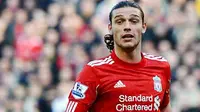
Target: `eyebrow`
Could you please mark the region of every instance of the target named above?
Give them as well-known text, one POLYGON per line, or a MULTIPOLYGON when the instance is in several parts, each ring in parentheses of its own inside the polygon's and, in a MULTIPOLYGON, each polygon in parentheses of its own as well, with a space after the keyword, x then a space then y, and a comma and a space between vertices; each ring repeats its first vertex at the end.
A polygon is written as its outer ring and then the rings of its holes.
MULTIPOLYGON (((131 16, 140 18, 140 16, 133 14, 129 15, 131 16)), ((122 15, 118 15, 114 17, 114 19, 120 17, 124 16, 122 15)))
POLYGON ((124 16, 122 15, 118 15, 114 17, 114 19, 120 17, 124 16))
POLYGON ((133 14, 129 15, 131 16, 140 18, 140 16, 133 14))

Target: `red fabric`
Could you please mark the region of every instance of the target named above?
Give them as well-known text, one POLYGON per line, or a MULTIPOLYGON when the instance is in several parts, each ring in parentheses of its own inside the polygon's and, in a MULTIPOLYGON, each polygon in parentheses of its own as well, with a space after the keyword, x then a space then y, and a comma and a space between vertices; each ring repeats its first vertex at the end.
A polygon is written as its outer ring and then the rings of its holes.
POLYGON ((16 39, 16 44, 15 42, 16 46, 15 44, 16 48, 16 56, 21 59, 26 60, 37 60, 41 54, 43 46, 43 44, 42 40, 37 37, 28 37, 24 35, 22 36, 18 36, 20 37, 16 39))
POLYGON ((65 61, 61 56, 58 56, 56 62, 56 64, 59 70, 64 67, 66 62, 65 61))
POLYGON ((20 34, 22 34, 24 31, 24 25, 20 24, 16 24, 14 30, 15 34, 15 38, 18 38, 20 34))
POLYGON ((72 37, 70 38, 68 34, 69 33, 63 32, 61 34, 61 42, 71 44, 73 40, 72 41, 72 37))
POLYGON ((151 55, 146 54, 142 54, 142 61, 136 64, 132 64, 124 62, 117 57, 114 52, 109 56, 102 59, 93 61, 87 64, 79 75, 69 97, 69 102, 67 106, 66 112, 85 112, 89 111, 94 112, 145 112, 159 112, 163 108, 169 103, 169 90, 170 70, 168 62, 163 58, 159 56, 158 57, 151 55))

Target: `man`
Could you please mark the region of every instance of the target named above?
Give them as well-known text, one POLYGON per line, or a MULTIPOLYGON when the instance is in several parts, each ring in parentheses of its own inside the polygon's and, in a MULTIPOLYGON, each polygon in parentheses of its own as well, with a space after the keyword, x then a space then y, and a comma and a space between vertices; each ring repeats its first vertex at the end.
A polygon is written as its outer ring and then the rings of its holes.
POLYGON ((140 6, 133 2, 127 1, 122 1, 115 5, 111 11, 109 16, 110 22, 108 26, 109 30, 111 34, 109 39, 113 39, 108 44, 106 39, 107 47, 111 50, 111 54, 107 57, 89 62, 83 69, 79 75, 69 97, 69 101, 67 105, 66 112, 171 112, 169 97, 170 68, 168 63, 163 57, 159 56, 155 56, 147 54, 141 52, 141 45, 142 33, 145 33, 146 28, 146 24, 144 21, 144 14, 140 6))

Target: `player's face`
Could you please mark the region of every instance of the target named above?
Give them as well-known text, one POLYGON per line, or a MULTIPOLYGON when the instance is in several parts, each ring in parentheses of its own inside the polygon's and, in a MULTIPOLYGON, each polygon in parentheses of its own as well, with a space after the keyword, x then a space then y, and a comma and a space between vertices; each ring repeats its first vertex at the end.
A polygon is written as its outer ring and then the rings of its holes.
POLYGON ((123 8, 115 9, 112 13, 112 24, 108 24, 110 25, 108 26, 110 31, 113 35, 115 44, 115 47, 119 47, 123 49, 135 49, 141 41, 142 33, 144 33, 146 29, 146 24, 143 24, 140 10, 136 8, 132 7, 125 7, 123 8))

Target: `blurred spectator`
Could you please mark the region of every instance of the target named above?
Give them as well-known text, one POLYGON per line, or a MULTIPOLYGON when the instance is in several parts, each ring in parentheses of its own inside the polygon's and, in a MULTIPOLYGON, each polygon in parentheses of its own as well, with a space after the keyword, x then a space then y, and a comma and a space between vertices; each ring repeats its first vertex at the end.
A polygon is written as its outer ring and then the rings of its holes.
POLYGON ((76 75, 80 72, 84 65, 87 64, 88 60, 89 62, 89 57, 83 47, 84 46, 78 45, 80 44, 75 44, 72 48, 72 53, 70 63, 71 63, 73 67, 74 73, 76 75))
POLYGON ((71 82, 66 82, 62 81, 57 87, 57 94, 56 98, 52 101, 51 107, 52 105, 52 112, 63 112, 65 111, 68 100, 68 96, 71 90, 71 88, 69 88, 73 86, 73 83, 71 82))
POLYGON ((93 0, 79 0, 78 3, 78 8, 77 6, 78 13, 83 19, 86 23, 90 23, 91 18, 95 12, 96 2, 93 0))
POLYGON ((42 49, 43 45, 42 38, 38 35, 35 33, 34 29, 36 29, 36 27, 34 23, 32 22, 30 22, 25 25, 25 32, 24 32, 20 35, 19 36, 18 38, 17 36, 16 43, 16 57, 21 59, 24 60, 37 60, 41 54, 42 49))
POLYGON ((47 17, 48 23, 48 27, 55 28, 57 30, 59 30, 59 23, 61 16, 62 13, 60 5, 56 3, 52 3, 54 4, 50 4, 50 6, 48 8, 48 13, 47 17))
POLYGON ((16 12, 18 10, 20 1, 18 0, 7 0, 6 2, 7 8, 14 12, 16 12))
POLYGON ((16 13, 16 17, 15 21, 14 32, 15 40, 24 32, 24 28, 26 23, 28 19, 28 16, 26 11, 21 9, 22 10, 18 10, 16 13))
POLYGON ((37 101, 41 95, 42 93, 42 88, 37 84, 35 83, 31 85, 27 88, 27 95, 25 99, 23 108, 24 112, 38 112, 39 110, 37 108, 37 101))

